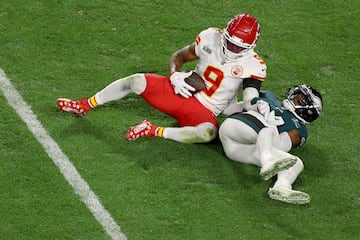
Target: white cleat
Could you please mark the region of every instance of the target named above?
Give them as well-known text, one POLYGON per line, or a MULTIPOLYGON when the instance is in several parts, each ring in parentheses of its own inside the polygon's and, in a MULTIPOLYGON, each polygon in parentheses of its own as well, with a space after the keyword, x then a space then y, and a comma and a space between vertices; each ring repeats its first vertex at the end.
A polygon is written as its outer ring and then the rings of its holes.
POLYGON ((278 172, 286 170, 293 166, 294 166, 297 161, 297 160, 296 156, 294 156, 290 155, 290 156, 285 158, 272 161, 272 163, 268 165, 261 168, 260 173, 261 177, 265 180, 267 180, 271 178, 277 174, 278 172))
POLYGON ((274 188, 270 188, 268 192, 268 195, 271 199, 280 201, 293 204, 305 204, 310 202, 310 197, 307 193, 290 189, 288 188, 280 187, 276 187, 274 188))

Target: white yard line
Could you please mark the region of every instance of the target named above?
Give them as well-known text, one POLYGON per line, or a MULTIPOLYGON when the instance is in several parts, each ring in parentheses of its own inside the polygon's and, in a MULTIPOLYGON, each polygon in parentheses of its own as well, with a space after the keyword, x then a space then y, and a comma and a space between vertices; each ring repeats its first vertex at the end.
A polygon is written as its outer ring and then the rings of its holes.
POLYGON ((73 188, 75 193, 80 196, 81 200, 85 203, 95 218, 102 226, 109 236, 114 240, 127 240, 126 236, 122 233, 120 228, 107 210, 103 207, 96 194, 92 191, 87 183, 81 176, 67 156, 62 151, 56 142, 50 136, 32 111, 30 106, 26 103, 18 92, 6 76, 2 69, 0 69, 0 89, 3 93, 9 104, 17 113, 25 123, 34 136, 43 147, 49 156, 68 182, 73 188))

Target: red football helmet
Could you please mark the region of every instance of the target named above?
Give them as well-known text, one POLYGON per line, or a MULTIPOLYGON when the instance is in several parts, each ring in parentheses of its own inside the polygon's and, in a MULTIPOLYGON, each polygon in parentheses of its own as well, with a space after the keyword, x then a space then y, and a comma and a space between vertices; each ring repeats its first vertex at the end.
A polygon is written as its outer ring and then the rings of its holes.
POLYGON ((223 37, 222 41, 223 47, 223 51, 225 58, 229 60, 233 60, 237 58, 242 56, 251 49, 253 49, 256 45, 256 43, 260 35, 260 24, 256 18, 248 14, 239 14, 231 19, 227 25, 223 32, 223 37))

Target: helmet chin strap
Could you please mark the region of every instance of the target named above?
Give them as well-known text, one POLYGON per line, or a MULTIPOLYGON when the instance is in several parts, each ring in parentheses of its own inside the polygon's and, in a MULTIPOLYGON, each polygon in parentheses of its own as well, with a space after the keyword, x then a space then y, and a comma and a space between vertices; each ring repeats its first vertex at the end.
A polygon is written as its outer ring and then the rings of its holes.
POLYGON ((289 99, 284 99, 282 103, 283 107, 285 108, 294 114, 296 117, 297 118, 304 123, 309 123, 306 121, 296 113, 295 108, 296 108, 292 101, 288 100, 289 99))

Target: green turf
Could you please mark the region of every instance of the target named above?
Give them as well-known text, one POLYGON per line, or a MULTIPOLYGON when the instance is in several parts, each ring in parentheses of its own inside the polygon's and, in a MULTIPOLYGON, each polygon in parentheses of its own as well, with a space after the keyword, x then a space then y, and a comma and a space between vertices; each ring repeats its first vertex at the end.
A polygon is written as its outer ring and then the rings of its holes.
MULTIPOLYGON (((249 1, 139 1, 89 1, 77 1, 2 1, 0 13, 0 66, 48 131, 93 190, 129 239, 194 239, 198 240, 219 239, 358 239, 360 216, 360 164, 358 154, 359 117, 359 47, 360 1, 293 0, 249 1), (256 50, 268 65, 268 76, 263 88, 271 89, 279 95, 292 85, 306 83, 322 91, 324 102, 324 111, 321 117, 309 127, 309 140, 305 147, 292 151, 304 160, 305 169, 293 187, 311 194, 311 203, 305 206, 289 205, 271 200, 265 195, 272 181, 264 182, 258 174, 259 169, 227 160, 219 143, 187 145, 159 139, 141 139, 128 143, 122 138, 129 127, 146 117, 158 125, 172 126, 177 123, 167 116, 152 109, 138 96, 132 95, 93 111, 83 119, 76 119, 57 111, 55 103, 57 97, 78 98, 91 95, 116 79, 137 72, 152 72, 167 75, 167 63, 172 52, 192 42, 198 32, 210 26, 224 27, 230 17, 240 12, 249 12, 258 18, 262 27, 262 35, 256 50)), ((0 93, 0 182, 0 235, 2 239, 110 239, 69 185, 21 120, 6 102, 0 93)), ((184 69, 191 69, 195 64, 187 64, 184 69)))

